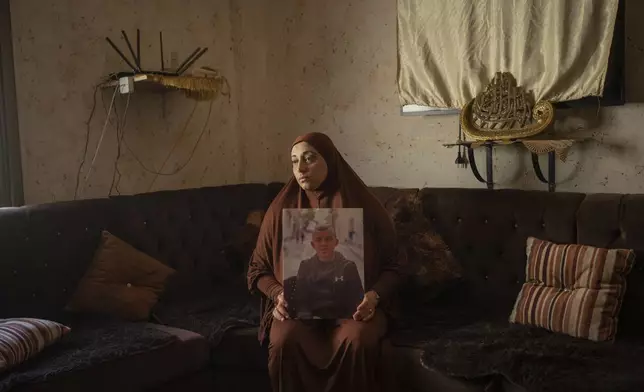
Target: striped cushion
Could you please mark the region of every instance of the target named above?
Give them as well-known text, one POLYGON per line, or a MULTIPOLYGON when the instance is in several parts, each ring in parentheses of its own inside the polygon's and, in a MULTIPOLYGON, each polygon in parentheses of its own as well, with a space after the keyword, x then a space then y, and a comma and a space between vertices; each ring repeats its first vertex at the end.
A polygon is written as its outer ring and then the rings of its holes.
POLYGON ((0 319, 0 373, 33 357, 44 350, 48 346, 58 341, 66 334, 70 331, 69 327, 52 321, 32 318, 15 318, 11 319, 0 319))
POLYGON ((530 237, 527 241, 526 283, 522 286, 509 319, 513 323, 531 325, 581 338, 597 341, 607 341, 614 340, 617 328, 618 316, 626 286, 626 277, 633 267, 635 256, 633 250, 619 249, 606 249, 574 244, 560 245, 530 237))

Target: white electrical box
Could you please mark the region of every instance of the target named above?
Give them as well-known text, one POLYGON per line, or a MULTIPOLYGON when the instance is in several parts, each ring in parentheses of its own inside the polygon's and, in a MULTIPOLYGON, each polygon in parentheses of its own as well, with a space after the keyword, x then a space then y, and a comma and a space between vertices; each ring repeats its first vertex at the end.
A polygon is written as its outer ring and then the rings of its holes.
POLYGON ((133 77, 129 76, 131 77, 121 77, 119 80, 119 92, 122 94, 129 94, 133 92, 134 90, 134 81, 133 77))

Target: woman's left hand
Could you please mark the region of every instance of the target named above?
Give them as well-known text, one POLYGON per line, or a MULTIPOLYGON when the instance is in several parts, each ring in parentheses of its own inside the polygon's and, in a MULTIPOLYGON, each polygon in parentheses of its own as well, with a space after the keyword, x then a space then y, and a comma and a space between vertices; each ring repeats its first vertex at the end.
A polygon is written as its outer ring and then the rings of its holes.
POLYGON ((362 321, 366 322, 371 320, 375 315, 378 304, 378 296, 374 291, 370 291, 365 294, 363 301, 358 306, 356 311, 353 316, 353 319, 357 321, 362 321))

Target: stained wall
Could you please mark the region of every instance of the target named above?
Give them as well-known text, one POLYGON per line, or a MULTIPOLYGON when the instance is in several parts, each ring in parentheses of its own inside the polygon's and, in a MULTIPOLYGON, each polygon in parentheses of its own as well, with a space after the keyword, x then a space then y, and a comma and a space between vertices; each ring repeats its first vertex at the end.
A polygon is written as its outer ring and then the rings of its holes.
MULTIPOLYGON (((122 28, 132 37, 137 27, 142 31, 145 66, 159 68, 158 31, 164 31, 166 63, 170 67, 172 50, 180 61, 198 46, 210 48, 199 64, 219 69, 230 82, 232 98, 216 100, 200 142, 196 144, 209 111, 209 102, 194 103, 177 93, 163 95, 136 93, 130 96, 121 151, 116 177, 117 137, 115 117, 107 127, 91 174, 85 179, 106 119, 101 97, 108 108, 113 92, 107 89, 98 94, 97 106, 89 128, 89 142, 77 197, 101 197, 111 193, 133 193, 244 182, 265 182, 286 179, 289 173, 289 146, 298 134, 311 131, 327 132, 367 184, 403 187, 481 187, 468 170, 455 166, 456 151, 441 146, 457 138, 456 116, 401 117, 396 90, 396 2, 388 0, 354 0, 334 3, 333 7, 315 0, 231 1, 71 0, 57 1, 15 0, 11 2, 25 190, 27 203, 74 199, 78 169, 83 159, 88 119, 93 105, 94 86, 106 75, 126 68, 104 40, 108 36, 125 48, 119 36, 122 28)), ((571 151, 568 161, 557 166, 558 190, 590 192, 644 192, 644 140, 641 129, 644 105, 634 103, 621 107, 559 113, 558 131, 591 138, 571 151)), ((519 146, 500 149, 495 156, 495 179, 499 187, 545 190, 532 173, 529 155, 519 146)), ((634 16, 644 9, 644 4, 629 1, 627 64, 628 95, 634 102, 644 100, 644 36, 634 16)), ((117 113, 122 114, 127 103, 125 96, 116 96, 117 113)))
POLYGON ((197 64, 221 70, 232 86, 236 86, 230 8, 228 2, 194 1, 101 1, 69 0, 65 1, 12 1, 11 6, 20 130, 26 203, 37 203, 78 198, 101 197, 109 194, 130 193, 235 182, 242 179, 242 169, 237 163, 241 143, 237 130, 238 108, 237 93, 213 103, 188 100, 181 93, 153 94, 135 92, 129 97, 113 93, 115 89, 96 89, 96 85, 110 73, 124 71, 128 68, 105 40, 108 36, 128 54, 127 46, 121 36, 123 29, 134 42, 137 27, 141 32, 142 68, 157 70, 161 68, 159 31, 163 32, 166 67, 176 66, 197 47, 210 48, 197 64), (111 123, 105 121, 114 95, 111 123), (80 166, 81 170, 78 192, 75 187, 80 166), (124 142, 118 143, 117 126, 124 142), (119 143, 122 151, 116 165, 119 143), (89 132, 87 153, 83 154, 89 132), (94 158, 100 140, 98 155, 94 158))

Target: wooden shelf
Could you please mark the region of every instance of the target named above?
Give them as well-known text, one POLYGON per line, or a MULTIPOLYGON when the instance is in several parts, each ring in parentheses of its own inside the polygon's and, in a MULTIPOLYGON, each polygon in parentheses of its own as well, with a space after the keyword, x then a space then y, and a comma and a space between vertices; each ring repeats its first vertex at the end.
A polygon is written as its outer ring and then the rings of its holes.
MULTIPOLYGON (((134 92, 140 91, 157 94, 164 93, 171 91, 178 91, 179 89, 171 87, 166 86, 160 83, 154 81, 150 79, 150 75, 146 74, 137 74, 133 76, 135 88, 134 86, 134 92)), ((119 80, 117 79, 115 80, 111 80, 101 85, 102 88, 115 88, 119 86, 119 80)))
POLYGON ((134 82, 134 92, 140 91, 152 93, 164 93, 170 91, 183 91, 187 96, 198 99, 207 100, 214 99, 220 95, 226 96, 230 94, 230 88, 225 77, 221 76, 217 73, 203 76, 187 75, 178 75, 171 73, 146 73, 130 74, 125 73, 115 75, 109 80, 105 82, 100 86, 103 88, 118 88, 120 79, 124 77, 132 77, 134 82))

